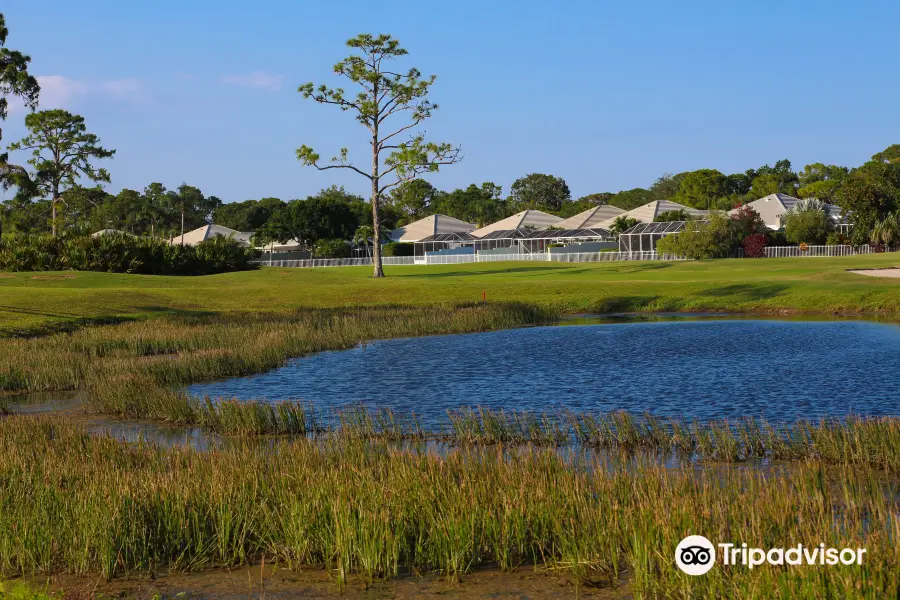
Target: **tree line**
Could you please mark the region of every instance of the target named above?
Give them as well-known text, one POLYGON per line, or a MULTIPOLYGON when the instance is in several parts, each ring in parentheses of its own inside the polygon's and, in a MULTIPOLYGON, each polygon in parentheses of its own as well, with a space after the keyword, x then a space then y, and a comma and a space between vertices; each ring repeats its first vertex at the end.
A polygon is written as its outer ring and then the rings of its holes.
MULTIPOLYGON (((24 117, 28 135, 8 146, 9 150, 29 153, 26 167, 9 163, 8 153, 0 155, 0 184, 16 193, 0 207, 0 224, 4 233, 86 234, 103 229, 119 229, 135 235, 170 237, 210 222, 255 234, 259 242, 298 240, 311 249, 325 240, 381 241, 392 229, 433 214, 444 214, 481 226, 524 210, 535 209, 566 217, 604 203, 628 210, 655 200, 670 200, 698 209, 727 210, 776 192, 838 204, 853 214, 855 243, 867 241, 878 226, 900 208, 900 144, 888 147, 859 168, 813 163, 796 172, 787 159, 730 175, 710 168, 661 176, 646 188, 594 193, 574 199, 563 177, 534 172, 516 180, 504 196, 502 187, 490 181, 450 191, 439 190, 421 177, 462 159, 459 147, 428 141, 414 130, 438 108, 427 97, 435 76, 423 76, 416 68, 398 72, 388 67, 389 62, 407 54, 391 36, 362 34, 346 44, 358 52, 337 64, 334 71, 359 87, 357 96, 347 95, 342 88, 304 84, 297 90, 306 98, 350 112, 369 130, 373 165, 367 170, 355 165, 344 148, 326 162, 311 147, 303 145, 296 151, 299 162, 320 170, 343 169, 364 176, 372 186, 367 199, 334 185, 304 199, 263 198, 228 204, 184 182, 172 190, 157 181, 140 190, 125 189, 114 195, 101 188, 111 177, 97 162, 114 156, 115 150, 103 147, 98 136, 88 131, 84 118, 59 109, 33 112, 24 117), (405 116, 390 129, 388 123, 405 116)), ((40 86, 27 72, 30 57, 5 48, 7 29, 0 13, 0 120, 7 117, 7 96, 18 96, 30 109, 37 109, 40 86)), ((372 243, 376 260, 380 258, 380 244, 372 243)), ((375 261, 375 276, 381 275, 380 260, 375 261)))

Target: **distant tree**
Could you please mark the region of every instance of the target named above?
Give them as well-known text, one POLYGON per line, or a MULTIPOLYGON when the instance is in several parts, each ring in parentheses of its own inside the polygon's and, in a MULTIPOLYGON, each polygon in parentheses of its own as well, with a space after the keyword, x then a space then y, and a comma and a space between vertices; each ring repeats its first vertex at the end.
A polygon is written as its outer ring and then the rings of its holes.
POLYGON ((611 234, 617 237, 622 233, 642 222, 637 219, 624 216, 620 216, 615 218, 609 230, 611 234))
POLYGON ((120 207, 116 196, 112 196, 99 187, 84 187, 76 185, 62 193, 61 209, 57 216, 61 227, 70 233, 77 235, 84 235, 103 228, 110 227, 122 228, 126 227, 132 217, 127 207, 120 207))
POLYGON ((674 198, 680 188, 681 181, 687 173, 681 173, 673 175, 672 173, 663 173, 652 185, 649 190, 652 200, 670 200, 674 198))
POLYGON ((509 209, 506 203, 501 199, 502 187, 490 182, 485 182, 480 186, 473 184, 464 189, 459 189, 444 193, 438 193, 434 201, 432 212, 446 215, 481 226, 508 216, 509 209))
POLYGON ((602 192, 598 193, 592 193, 578 198, 576 202, 589 206, 606 205, 615 194, 608 192, 602 192))
MULTIPOLYGON (((361 51, 362 55, 351 55, 337 64, 333 71, 360 86, 362 91, 353 98, 346 97, 343 88, 333 89, 323 85, 316 88, 313 83, 303 84, 299 89, 303 96, 323 104, 337 105, 342 111, 352 111, 358 121, 369 130, 371 149, 371 169, 361 170, 349 161, 347 148, 343 148, 330 164, 322 165, 318 154, 310 146, 302 145, 297 151, 297 157, 304 165, 313 166, 320 170, 333 169, 349 169, 368 179, 371 185, 370 204, 372 212, 372 225, 376 238, 380 236, 381 228, 380 208, 382 195, 391 188, 416 178, 423 173, 438 171, 440 166, 453 164, 461 160, 460 149, 445 143, 426 142, 424 133, 417 133, 407 141, 399 141, 398 136, 414 129, 431 116, 438 107, 428 100, 429 89, 435 80, 435 76, 424 78, 418 70, 413 68, 404 73, 392 72, 386 63, 407 53, 392 36, 362 34, 348 41, 347 46, 361 51), (388 129, 386 125, 390 117, 407 113, 410 121, 403 125, 388 129), (395 178, 392 182, 384 183, 389 174, 395 178)), ((373 277, 384 277, 380 245, 376 244, 373 255, 373 277)))
POLYGON ((166 216, 167 198, 167 191, 164 185, 158 182, 153 182, 144 189, 140 211, 141 220, 144 224, 143 229, 144 233, 149 229, 150 235, 155 236, 160 225, 166 227, 167 221, 172 220, 166 216))
POLYGON ((756 176, 756 171, 751 169, 743 173, 732 174, 725 177, 724 188, 725 195, 736 198, 747 195, 751 190, 753 181, 756 176))
POLYGON ((655 217, 654 222, 666 222, 689 221, 694 219, 685 209, 678 209, 676 210, 666 211, 659 214, 655 217))
POLYGON ((520 211, 532 209, 550 212, 560 211, 565 203, 571 201, 571 193, 564 179, 550 175, 536 173, 532 173, 516 180, 512 185, 510 191, 510 198, 514 211, 520 211))
POLYGON ((790 195, 796 194, 799 181, 797 174, 793 172, 790 161, 783 159, 775 163, 774 168, 765 165, 756 171, 756 175, 753 179, 748 199, 753 200, 775 193, 782 193, 790 195))
POLYGON ((10 150, 31 151, 32 156, 28 162, 33 168, 33 174, 24 174, 15 184, 35 190, 40 196, 49 197, 51 204, 51 232, 54 237, 58 234, 57 213, 65 191, 76 186, 81 178, 94 182, 110 182, 109 172, 102 168, 96 169, 93 164, 94 159, 112 158, 116 151, 103 148, 97 135, 88 132, 83 117, 61 110, 49 110, 26 115, 25 123, 30 133, 27 137, 10 145, 10 150))
POLYGON ((293 239, 298 240, 313 251, 320 240, 351 240, 361 223, 348 198, 354 198, 339 188, 331 187, 305 200, 293 200, 277 210, 259 232, 261 238, 284 242, 293 239))
MULTIPOLYGON (((0 123, 7 118, 9 108, 8 97, 17 97, 22 100, 26 108, 33 110, 37 108, 40 89, 36 78, 28 74, 28 66, 31 60, 29 56, 5 47, 8 34, 8 29, 6 25, 4 15, 0 12, 0 123)), ((17 184, 25 171, 20 167, 9 163, 8 154, 0 151, 0 185, 7 189, 17 184)), ((2 128, 0 128, 0 140, 2 140, 2 128)))
POLYGON ((701 209, 715 208, 717 199, 726 194, 726 178, 720 171, 709 169, 703 169, 685 173, 678 191, 674 199, 678 203, 691 207, 701 209))
POLYGON ((422 179, 415 179, 403 183, 392 189, 384 202, 395 208, 399 214, 403 215, 408 223, 420 219, 432 213, 432 206, 438 192, 432 184, 422 179))
POLYGON ((567 218, 596 207, 600 205, 606 205, 608 198, 612 197, 613 193, 604 193, 602 194, 592 194, 564 204, 562 210, 555 212, 559 217, 567 218))
POLYGON ((613 195, 608 201, 608 204, 625 210, 630 210, 646 204, 654 200, 653 195, 651 191, 643 188, 637 188, 629 190, 622 191, 613 195))
POLYGON ((837 197, 843 181, 849 173, 849 168, 833 165, 826 165, 822 163, 814 163, 805 166, 803 171, 798 174, 799 186, 797 193, 800 198, 816 198, 829 203, 834 203, 837 197))
POLYGON ((844 179, 837 195, 837 202, 842 208, 845 214, 849 214, 853 224, 851 238, 854 244, 863 244, 868 242, 875 224, 891 212, 900 208, 900 163, 892 163, 872 161, 853 171, 844 179))
POLYGON ((164 200, 165 210, 170 219, 173 217, 178 218, 174 228, 178 233, 178 237, 183 237, 184 232, 192 230, 212 222, 212 216, 214 212, 222 203, 220 199, 214 196, 205 196, 201 190, 197 187, 182 183, 176 190, 167 192, 164 200))
POLYGON ((900 144, 893 144, 884 150, 872 156, 872 162, 885 163, 900 163, 900 144))
POLYGON ((258 230, 268 221, 274 211, 283 206, 284 202, 277 198, 264 198, 260 200, 250 200, 223 204, 214 210, 212 220, 216 224, 240 231, 250 232, 258 230))

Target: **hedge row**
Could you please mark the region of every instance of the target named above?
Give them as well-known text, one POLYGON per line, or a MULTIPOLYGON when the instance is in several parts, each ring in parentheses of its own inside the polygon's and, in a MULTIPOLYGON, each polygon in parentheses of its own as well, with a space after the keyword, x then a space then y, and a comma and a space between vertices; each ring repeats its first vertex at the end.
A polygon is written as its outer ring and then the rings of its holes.
POLYGON ((243 247, 234 240, 221 237, 214 237, 195 246, 174 245, 157 238, 132 236, 123 234, 112 234, 96 237, 84 236, 54 237, 39 235, 13 235, 0 238, 0 271, 56 271, 67 270, 169 275, 202 275, 258 268, 251 261, 258 257, 258 251, 243 247))

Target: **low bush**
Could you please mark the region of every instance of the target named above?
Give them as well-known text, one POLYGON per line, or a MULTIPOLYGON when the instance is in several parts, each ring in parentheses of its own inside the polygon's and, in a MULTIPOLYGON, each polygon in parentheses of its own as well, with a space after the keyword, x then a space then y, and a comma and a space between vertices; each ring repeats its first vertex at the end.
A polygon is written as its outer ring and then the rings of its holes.
POLYGON ((798 244, 803 243, 818 245, 825 244, 830 227, 829 217, 824 211, 814 210, 807 210, 787 214, 784 219, 785 238, 790 242, 798 244))
POLYGON ((346 258, 350 257, 351 251, 349 246, 344 240, 338 239, 323 239, 316 242, 314 246, 314 254, 315 258, 346 258))
POLYGON ((53 237, 41 235, 14 235, 0 238, 0 271, 56 271, 65 270, 170 275, 201 275, 253 269, 257 266, 252 262, 258 255, 258 251, 243 247, 233 240, 217 236, 193 246, 172 244, 157 238, 122 235, 53 237))
POLYGON ((830 246, 841 245, 851 245, 851 239, 846 234, 840 233, 836 231, 831 231, 828 235, 826 239, 826 245, 830 246))
POLYGON ((743 240, 742 244, 744 251, 744 255, 747 257, 765 257, 765 248, 768 241, 766 236, 760 233, 756 233, 748 236, 743 240))
POLYGON ((712 213, 708 222, 690 221, 681 232, 664 237, 658 242, 657 251, 661 254, 672 255, 690 259, 726 258, 731 254, 732 242, 732 235, 729 217, 722 213, 712 213))
POLYGON ((394 242, 386 243, 382 248, 382 256, 389 257, 414 256, 414 245, 410 243, 394 242))

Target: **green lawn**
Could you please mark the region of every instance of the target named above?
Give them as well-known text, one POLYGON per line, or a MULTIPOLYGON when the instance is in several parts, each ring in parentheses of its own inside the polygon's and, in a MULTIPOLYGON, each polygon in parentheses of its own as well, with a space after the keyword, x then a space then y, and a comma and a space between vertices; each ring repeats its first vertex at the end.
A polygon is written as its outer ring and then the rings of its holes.
POLYGON ((523 263, 487 263, 460 265, 386 267, 387 279, 371 280, 369 267, 300 269, 265 268, 259 271, 200 277, 165 277, 94 273, 30 273, 0 274, 0 332, 12 334, 75 326, 81 322, 180 313, 215 313, 235 311, 268 311, 310 307, 328 307, 365 304, 414 304, 480 300, 483 291, 489 301, 515 300, 546 305, 568 312, 603 312, 681 310, 835 313, 900 313, 900 280, 868 277, 845 272, 851 269, 900 266, 900 254, 883 254, 857 257, 750 260, 746 259, 688 262, 627 262, 600 264, 523 263))

